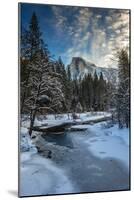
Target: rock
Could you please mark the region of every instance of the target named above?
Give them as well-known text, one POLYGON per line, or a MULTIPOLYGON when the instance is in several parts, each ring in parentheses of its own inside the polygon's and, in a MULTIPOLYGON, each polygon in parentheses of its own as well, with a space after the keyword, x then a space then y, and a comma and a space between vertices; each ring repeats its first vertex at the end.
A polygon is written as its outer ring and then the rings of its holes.
POLYGON ((49 150, 47 158, 52 158, 52 152, 49 150))

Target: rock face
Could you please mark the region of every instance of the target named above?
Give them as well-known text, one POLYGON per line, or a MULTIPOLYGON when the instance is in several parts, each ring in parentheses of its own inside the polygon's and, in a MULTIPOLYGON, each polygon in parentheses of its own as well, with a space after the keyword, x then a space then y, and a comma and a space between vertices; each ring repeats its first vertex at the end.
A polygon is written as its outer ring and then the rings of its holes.
POLYGON ((115 83, 117 82, 118 70, 114 68, 109 68, 99 67, 94 64, 90 62, 85 61, 83 58, 79 57, 73 57, 72 60, 71 64, 70 64, 66 67, 70 68, 71 76, 71 77, 74 81, 74 79, 79 79, 79 78, 83 79, 85 75, 90 74, 93 76, 95 72, 95 70, 99 78, 101 72, 102 72, 104 79, 108 81, 108 80, 113 82, 115 83))

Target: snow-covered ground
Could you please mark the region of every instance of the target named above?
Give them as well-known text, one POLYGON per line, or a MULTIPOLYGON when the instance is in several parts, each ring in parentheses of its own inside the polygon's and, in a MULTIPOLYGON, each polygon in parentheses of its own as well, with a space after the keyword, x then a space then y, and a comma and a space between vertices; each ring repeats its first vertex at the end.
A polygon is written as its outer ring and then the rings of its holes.
POLYGON ((21 160, 20 179, 20 195, 22 196, 41 195, 53 194, 68 193, 73 192, 73 187, 70 180, 68 178, 63 169, 58 168, 54 162, 46 158, 41 157, 37 153, 36 155, 28 153, 22 153, 21 156, 21 160))
POLYGON ((99 123, 101 124, 97 124, 93 127, 92 131, 97 132, 96 136, 91 139, 88 139, 90 140, 85 142, 89 143, 89 148, 95 156, 99 156, 101 158, 105 158, 109 157, 114 158, 120 161, 129 169, 129 129, 119 129, 117 125, 107 129, 108 128, 102 128, 102 124, 104 123, 99 123))
MULTIPOLYGON (((74 193, 96 191, 103 191, 121 189, 129 189, 128 181, 129 182, 128 172, 129 170, 129 129, 118 129, 117 125, 108 126, 107 122, 102 122, 90 125, 75 125, 74 128, 86 128, 86 131, 74 132, 69 131, 63 136, 56 136, 53 141, 48 141, 40 136, 37 132, 33 132, 37 137, 31 141, 28 132, 29 120, 22 122, 20 134, 20 196, 55 194, 74 193), (35 145, 39 145, 46 149, 52 150, 52 160, 38 154, 35 145), (117 177, 116 184, 112 183, 117 177), (117 162, 119 166, 116 166, 117 162), (111 167, 111 171, 107 171, 110 169, 111 167), (108 163, 112 161, 112 163, 108 163)), ((68 114, 60 115, 55 119, 54 115, 47 115, 47 119, 36 119, 36 125, 40 125, 45 124, 49 125, 53 124, 62 123, 66 121, 72 121, 71 116, 68 120, 68 114)), ((100 112, 95 115, 95 113, 82 113, 79 120, 83 120, 87 121, 90 119, 97 119, 106 116, 110 116, 110 114, 100 112)))
POLYGON ((53 194, 68 193, 73 192, 73 187, 71 182, 68 178, 64 170, 57 167, 55 163, 49 159, 42 157, 41 156, 37 154, 37 150, 35 146, 32 143, 29 137, 28 133, 27 128, 21 128, 21 136, 20 151, 21 149, 20 158, 20 196, 42 195, 53 194))
MULTIPOLYGON (((65 114, 58 114, 55 116, 54 114, 50 114, 45 116, 38 116, 35 120, 34 126, 35 124, 35 126, 39 126, 43 124, 51 126, 50 125, 60 124, 66 122, 74 122, 72 121, 78 122, 82 122, 92 120, 98 119, 102 119, 106 117, 110 117, 111 115, 111 113, 107 112, 87 112, 83 113, 77 113, 78 119, 73 120, 72 115, 71 113, 65 114)), ((30 123, 29 117, 28 116, 23 116, 23 121, 22 119, 21 125, 24 127, 29 127, 30 123), (27 117, 27 120, 24 120, 24 118, 25 118, 27 117)))
MULTIPOLYGON (((119 129, 117 124, 112 127, 108 128, 107 129, 106 122, 100 122, 102 123, 98 123, 92 126, 90 125, 80 125, 74 126, 72 127, 83 128, 89 128, 88 131, 94 133, 94 136, 87 138, 83 141, 90 146, 88 148, 92 153, 94 155, 102 159, 105 158, 113 158, 117 159, 123 163, 127 168, 128 170, 129 166, 129 129, 125 128, 123 129, 119 129)), ((79 139, 83 139, 83 136, 82 138, 79 139)))

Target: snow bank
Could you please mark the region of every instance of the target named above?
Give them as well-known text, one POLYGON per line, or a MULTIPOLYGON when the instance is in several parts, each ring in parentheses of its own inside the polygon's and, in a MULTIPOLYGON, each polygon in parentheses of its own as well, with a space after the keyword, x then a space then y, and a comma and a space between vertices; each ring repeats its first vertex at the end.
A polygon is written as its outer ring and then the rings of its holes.
POLYGON ((115 127, 110 128, 111 134, 112 136, 116 136, 122 138, 122 140, 123 140, 125 144, 129 146, 129 129, 126 128, 120 129, 119 130, 117 126, 113 126, 115 127))
POLYGON ((80 114, 80 118, 83 120, 89 120, 100 119, 104 117, 110 117, 111 115, 111 113, 105 112, 85 112, 87 113, 82 113, 80 114))
POLYGON ((20 151, 22 152, 29 151, 33 152, 37 152, 35 145, 33 145, 29 135, 28 133, 28 129, 23 127, 21 127, 20 132, 20 151))
POLYGON ((118 160, 123 162, 123 163, 127 168, 128 170, 129 166, 129 129, 118 129, 117 125, 107 129, 105 128, 104 130, 102 127, 102 122, 91 127, 90 130, 91 131, 95 133, 95 136, 92 137, 86 140, 85 143, 89 145, 89 149, 92 153, 94 155, 102 159, 105 158, 114 158, 118 160))
POLYGON ((94 124, 93 126, 89 125, 80 125, 74 126, 72 127, 85 128, 86 126, 87 130, 81 133, 75 133, 77 134, 72 133, 71 136, 73 143, 85 143, 85 145, 87 145, 88 150, 95 156, 101 158, 99 159, 111 158, 115 159, 123 163, 127 170, 129 169, 129 129, 123 128, 125 129, 119 129, 117 124, 112 127, 108 128, 105 128, 108 126, 104 126, 104 122, 102 122, 100 123, 94 124))
POLYGON ((119 160, 123 162, 128 169, 129 167, 129 154, 128 147, 122 144, 120 139, 115 137, 109 137, 107 136, 100 139, 96 138, 86 142, 90 145, 89 148, 95 156, 96 156, 103 159, 104 158, 114 158, 119 160))
POLYGON ((20 134, 20 186, 19 190, 20 192, 20 196, 25 196, 53 194, 57 194, 68 193, 73 192, 73 187, 64 170, 57 167, 55 163, 50 160, 43 157, 37 154, 37 150, 35 146, 32 142, 29 136, 27 128, 21 127, 20 134))
POLYGON ((74 125, 70 127, 76 129, 78 129, 76 128, 83 130, 83 129, 87 129, 90 128, 91 125, 74 125))
POLYGON ((68 193, 73 192, 73 187, 70 181, 67 177, 64 171, 56 166, 51 160, 44 158, 38 155, 32 154, 28 155, 27 151, 26 153, 22 153, 21 158, 20 180, 20 196, 42 195, 51 194, 57 194, 68 193))

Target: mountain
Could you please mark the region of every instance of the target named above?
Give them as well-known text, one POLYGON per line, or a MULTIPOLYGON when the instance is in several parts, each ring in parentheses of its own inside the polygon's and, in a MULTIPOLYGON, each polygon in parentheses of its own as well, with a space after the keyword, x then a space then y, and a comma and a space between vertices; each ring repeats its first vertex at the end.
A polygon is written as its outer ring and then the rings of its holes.
POLYGON ((71 77, 73 80, 76 79, 78 80, 79 78, 83 79, 86 74, 91 74, 93 76, 95 72, 95 70, 99 78, 101 72, 102 72, 103 76, 106 81, 110 81, 116 83, 117 81, 118 74, 118 70, 114 68, 109 68, 99 67, 92 63, 91 62, 87 62, 87 61, 80 57, 73 57, 71 62, 72 63, 67 66, 69 69, 70 67, 71 77))

